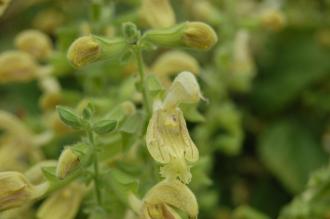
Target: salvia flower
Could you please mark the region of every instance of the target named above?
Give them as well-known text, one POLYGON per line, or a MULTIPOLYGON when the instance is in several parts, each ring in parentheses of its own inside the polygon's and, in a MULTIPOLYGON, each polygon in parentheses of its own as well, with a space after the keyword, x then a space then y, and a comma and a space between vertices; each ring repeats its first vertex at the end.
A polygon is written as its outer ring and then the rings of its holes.
POLYGON ((190 137, 182 111, 178 106, 181 103, 197 103, 201 97, 199 86, 193 74, 189 72, 182 72, 177 76, 169 90, 167 95, 163 103, 158 103, 149 122, 147 130, 146 139, 147 147, 152 157, 157 161, 166 165, 162 171, 162 175, 168 178, 178 178, 185 183, 189 183, 191 178, 188 163, 196 162, 199 158, 199 151, 190 137))
POLYGON ((0 55, 0 83, 16 82, 20 82, 29 81, 35 79, 38 72, 39 68, 37 64, 33 58, 28 54, 24 52, 18 51, 7 51, 1 54, 0 55))
POLYGON ((9 171, 7 172, 0 172, 0 211, 11 208, 20 206, 32 200, 41 196, 45 193, 48 188, 48 184, 41 184, 37 186, 32 185, 24 175, 18 172, 9 171))
POLYGON ((210 25, 200 22, 185 22, 168 28, 153 29, 145 33, 144 39, 159 46, 168 47, 185 47, 203 50, 211 49, 216 43, 218 39, 217 35, 210 25))
POLYGON ((200 71, 200 67, 198 61, 192 56, 188 53, 182 51, 176 50, 172 50, 174 51, 169 51, 164 53, 158 57, 156 61, 153 64, 151 68, 151 72, 157 75, 163 84, 163 85, 168 86, 170 85, 170 76, 171 76, 183 71, 188 71, 193 73, 194 74, 198 74, 200 71))
POLYGON ((182 218, 172 209, 175 208, 180 210, 185 213, 190 219, 197 218, 198 212, 198 204, 194 194, 191 191, 186 185, 177 180, 163 180, 152 188, 149 191, 146 195, 143 200, 142 210, 141 214, 143 219, 177 219, 182 218))
POLYGON ((139 11, 141 19, 145 21, 150 27, 155 28, 169 27, 174 25, 176 21, 175 15, 170 3, 169 0, 143 0, 140 12, 139 11))
POLYGON ((53 50, 51 40, 47 35, 37 30, 25 30, 17 35, 15 39, 15 46, 20 50, 28 53, 34 57, 39 60, 42 60, 48 58, 53 50))
POLYGON ((86 190, 85 186, 76 182, 73 182, 68 186, 54 193, 45 200, 40 207, 37 212, 37 218, 44 219, 74 219, 78 211, 82 200, 85 194, 86 190))
POLYGON ((58 163, 56 169, 56 175, 59 179, 63 179, 74 170, 77 168, 80 162, 79 156, 69 147, 66 147, 62 152, 59 158, 58 163))

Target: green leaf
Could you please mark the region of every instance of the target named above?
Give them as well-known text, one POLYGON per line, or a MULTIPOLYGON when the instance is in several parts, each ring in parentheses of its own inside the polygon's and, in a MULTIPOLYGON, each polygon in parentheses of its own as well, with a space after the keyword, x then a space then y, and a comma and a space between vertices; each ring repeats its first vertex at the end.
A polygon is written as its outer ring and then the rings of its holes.
POLYGON ((78 129, 82 127, 82 122, 79 116, 71 109, 67 107, 59 106, 56 107, 56 108, 62 121, 67 125, 73 128, 78 129))
POLYGON ((146 80, 147 86, 149 91, 156 92, 164 90, 163 86, 162 86, 157 77, 153 74, 149 74, 146 78, 146 80))
POLYGON ((50 182, 52 184, 53 184, 59 181, 59 180, 56 176, 56 167, 43 167, 42 170, 43 174, 49 183, 50 182))
POLYGON ((144 120, 144 117, 142 113, 136 113, 133 115, 128 117, 123 123, 120 128, 120 131, 131 134, 133 134, 137 132, 142 128, 144 120))
POLYGON ((303 190, 310 174, 315 170, 324 164, 325 164, 327 157, 325 153, 314 137, 312 131, 305 126, 294 120, 285 120, 283 121, 277 122, 267 128, 265 132, 261 136, 259 140, 258 150, 261 158, 266 165, 277 177, 289 191, 296 193, 303 190))
POLYGON ((275 56, 271 57, 272 63, 268 63, 260 69, 261 76, 258 77, 253 88, 251 102, 257 110, 264 113, 267 112, 271 113, 282 110, 287 107, 309 87, 316 82, 329 77, 330 73, 329 51, 322 49, 314 38, 314 33, 307 33, 300 31, 287 31, 275 40, 273 42, 272 54, 275 56))
POLYGON ((116 128, 117 124, 117 121, 113 120, 102 120, 97 122, 93 125, 93 129, 96 133, 100 134, 104 134, 108 133, 112 131, 116 128))
POLYGON ((131 176, 119 169, 111 169, 108 174, 109 178, 110 177, 109 181, 112 188, 118 198, 125 203, 127 203, 128 194, 131 192, 136 192, 138 187, 138 182, 135 178, 131 176))

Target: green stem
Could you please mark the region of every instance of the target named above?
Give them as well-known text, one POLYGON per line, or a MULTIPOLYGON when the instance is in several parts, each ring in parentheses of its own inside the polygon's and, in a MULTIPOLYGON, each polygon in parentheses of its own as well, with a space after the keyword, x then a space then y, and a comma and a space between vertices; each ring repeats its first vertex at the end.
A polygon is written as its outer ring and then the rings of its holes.
POLYGON ((149 99, 149 96, 147 92, 147 84, 145 80, 145 76, 143 60, 141 49, 138 44, 134 49, 134 52, 137 60, 139 76, 140 76, 140 85, 142 90, 143 96, 144 107, 147 115, 147 118, 149 118, 151 114, 151 107, 149 99))
POLYGON ((101 192, 99 186, 99 170, 98 155, 96 147, 94 138, 94 134, 92 131, 88 131, 88 136, 90 143, 94 150, 93 151, 93 158, 94 176, 94 186, 96 195, 97 203, 101 206, 102 201, 101 196, 101 192))
POLYGON ((75 170, 72 174, 68 175, 65 179, 59 181, 55 184, 51 185, 47 191, 43 196, 44 197, 45 197, 51 193, 59 189, 64 187, 80 176, 82 175, 83 171, 80 167, 79 169, 75 170))

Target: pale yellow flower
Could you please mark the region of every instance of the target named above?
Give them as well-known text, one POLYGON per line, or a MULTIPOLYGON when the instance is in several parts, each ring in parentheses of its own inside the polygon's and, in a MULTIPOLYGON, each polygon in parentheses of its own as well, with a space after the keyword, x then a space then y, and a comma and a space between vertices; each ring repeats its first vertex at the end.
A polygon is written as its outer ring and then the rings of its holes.
POLYGON ((83 198, 86 192, 85 186, 76 182, 75 182, 60 190, 55 192, 46 199, 39 208, 37 212, 37 219, 74 219, 78 211, 83 198))
POLYGON ((176 21, 175 14, 172 8, 169 0, 142 0, 142 5, 139 13, 141 18, 147 23, 150 27, 155 28, 169 27, 175 24, 176 21))
POLYGON ((142 213, 142 219, 152 219, 156 218, 163 219, 177 219, 181 218, 176 212, 173 207, 180 210, 184 213, 190 218, 197 218, 198 212, 198 204, 194 194, 191 191, 186 185, 177 180, 164 180, 159 183, 152 188, 148 192, 143 200, 142 213))
POLYGON ((48 189, 48 184, 41 184, 37 186, 33 186, 24 175, 18 172, 9 171, 7 172, 0 172, 0 211, 11 208, 20 206, 43 195, 48 189))
POLYGON ((181 103, 197 103, 201 97, 200 88, 193 74, 188 72, 182 72, 175 79, 167 94, 163 103, 155 104, 155 109, 151 118, 147 129, 146 138, 147 147, 152 157, 157 161, 165 165, 160 172, 164 177, 172 179, 178 178, 185 183, 189 183, 191 179, 190 169, 189 165, 199 160, 199 153, 196 146, 190 137, 182 110, 177 106, 181 103))

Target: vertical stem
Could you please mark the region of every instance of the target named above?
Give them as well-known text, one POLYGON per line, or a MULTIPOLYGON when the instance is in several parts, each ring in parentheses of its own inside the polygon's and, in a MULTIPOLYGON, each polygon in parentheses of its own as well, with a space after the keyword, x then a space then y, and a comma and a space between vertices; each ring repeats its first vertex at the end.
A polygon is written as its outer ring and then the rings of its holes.
POLYGON ((96 196, 97 201, 98 205, 101 205, 102 200, 101 197, 101 192, 98 184, 99 180, 99 171, 98 156, 98 152, 97 154, 94 138, 94 134, 92 131, 88 131, 88 136, 90 143, 94 150, 93 151, 93 157, 94 175, 94 185, 96 196))
POLYGON ((140 85, 142 90, 143 96, 144 106, 147 116, 147 118, 149 118, 151 114, 151 107, 149 99, 149 96, 147 92, 147 84, 145 80, 145 75, 143 62, 142 53, 140 48, 138 44, 134 49, 134 52, 137 60, 138 66, 138 70, 140 78, 140 85))

